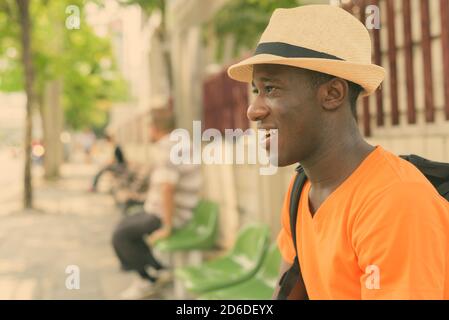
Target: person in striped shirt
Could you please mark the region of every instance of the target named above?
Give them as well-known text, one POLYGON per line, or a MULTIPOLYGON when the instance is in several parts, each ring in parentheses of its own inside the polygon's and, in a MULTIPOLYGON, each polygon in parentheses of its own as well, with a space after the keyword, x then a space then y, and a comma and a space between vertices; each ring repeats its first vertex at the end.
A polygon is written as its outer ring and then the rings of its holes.
MULTIPOLYGON (((174 128, 174 118, 172 112, 167 109, 156 109, 151 112, 152 119, 149 129, 150 138, 155 145, 153 164, 150 176, 150 186, 144 204, 142 212, 126 217, 119 223, 114 232, 112 242, 115 251, 124 271, 135 271, 139 275, 134 283, 122 293, 122 298, 131 299, 143 298, 157 292, 159 285, 167 279, 169 272, 153 255, 151 245, 156 240, 169 236, 174 228, 180 228, 191 219, 193 210, 199 200, 199 194, 201 186, 201 169, 199 164, 174 164, 170 159, 170 152, 176 142, 170 140, 170 133, 174 128)), ((185 148, 191 148, 187 144, 185 148)))

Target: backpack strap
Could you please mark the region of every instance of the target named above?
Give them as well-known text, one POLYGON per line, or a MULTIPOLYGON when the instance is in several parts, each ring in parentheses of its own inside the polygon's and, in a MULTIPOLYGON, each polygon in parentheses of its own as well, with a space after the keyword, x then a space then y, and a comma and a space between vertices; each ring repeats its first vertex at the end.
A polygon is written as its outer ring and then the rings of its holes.
POLYGON ((447 200, 449 201, 449 181, 442 184, 437 187, 437 190, 441 196, 442 196, 447 200))
POLYGON ((433 161, 426 159, 416 155, 410 154, 412 155, 401 155, 400 157, 408 161, 418 168, 421 172, 432 184, 435 187, 439 194, 449 201, 449 163, 445 163, 433 161))
POLYGON ((297 245, 296 240, 296 229, 297 215, 300 196, 305 183, 307 178, 302 167, 300 165, 296 170, 297 172, 292 189, 290 197, 289 211, 292 240, 294 245, 296 255, 292 266, 282 276, 279 283, 280 288, 278 293, 277 300, 287 300, 288 297, 298 280, 300 272, 300 267, 298 257, 297 245))
POLYGON ((449 163, 438 162, 429 160, 419 156, 412 154, 408 155, 400 155, 400 157, 408 161, 418 168, 427 178, 427 176, 431 177, 445 180, 449 178, 449 163))

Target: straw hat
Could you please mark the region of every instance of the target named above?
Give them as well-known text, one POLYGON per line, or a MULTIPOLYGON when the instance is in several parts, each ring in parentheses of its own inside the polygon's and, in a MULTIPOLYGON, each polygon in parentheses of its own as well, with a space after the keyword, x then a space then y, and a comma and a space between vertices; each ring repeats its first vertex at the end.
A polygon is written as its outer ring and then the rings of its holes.
POLYGON ((279 9, 275 10, 261 38, 253 56, 241 62, 231 66, 228 70, 228 75, 233 79, 244 82, 252 82, 253 64, 276 64, 285 65, 308 69, 332 75, 356 83, 363 87, 362 96, 367 96, 374 92, 383 80, 385 75, 385 70, 381 67, 371 63, 371 40, 368 32, 362 23, 353 16, 339 7, 328 5, 308 5, 290 9, 279 9))

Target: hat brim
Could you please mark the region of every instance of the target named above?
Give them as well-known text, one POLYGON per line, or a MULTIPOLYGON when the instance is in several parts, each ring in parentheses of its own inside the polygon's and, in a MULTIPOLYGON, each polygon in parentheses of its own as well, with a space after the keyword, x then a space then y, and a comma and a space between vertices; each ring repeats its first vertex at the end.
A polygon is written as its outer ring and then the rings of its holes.
POLYGON ((248 83, 252 82, 253 74, 253 66, 257 64, 275 64, 284 65, 307 69, 329 74, 355 83, 360 85, 364 90, 360 96, 368 96, 374 92, 379 86, 385 77, 385 69, 377 65, 371 64, 362 64, 339 60, 316 58, 287 58, 279 56, 267 54, 258 54, 229 67, 228 72, 229 77, 235 80, 248 83))

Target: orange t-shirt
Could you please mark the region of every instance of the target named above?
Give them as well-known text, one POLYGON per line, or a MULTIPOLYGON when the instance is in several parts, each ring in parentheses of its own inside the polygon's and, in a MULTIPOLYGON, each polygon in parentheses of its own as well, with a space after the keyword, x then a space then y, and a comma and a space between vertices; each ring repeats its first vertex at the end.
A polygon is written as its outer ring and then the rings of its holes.
MULTIPOLYGON (((297 246, 303 279, 310 299, 449 299, 449 206, 447 201, 441 197, 427 179, 413 165, 378 146, 375 150, 368 155, 358 167, 321 205, 312 217, 309 208, 308 196, 311 183, 307 181, 302 192, 298 209, 297 228, 297 246)), ((282 213, 282 228, 278 237, 278 245, 285 261, 292 263, 295 255, 290 229, 289 214, 290 191, 293 183, 293 179, 284 201, 282 213)))

